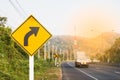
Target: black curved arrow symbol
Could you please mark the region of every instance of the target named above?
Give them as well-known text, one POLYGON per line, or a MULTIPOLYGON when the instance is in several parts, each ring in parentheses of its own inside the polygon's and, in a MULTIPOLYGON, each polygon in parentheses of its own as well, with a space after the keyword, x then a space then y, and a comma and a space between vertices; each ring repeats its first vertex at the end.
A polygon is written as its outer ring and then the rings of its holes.
POLYGON ((24 46, 28 46, 28 39, 33 33, 36 37, 39 29, 39 27, 30 27, 31 31, 30 31, 25 35, 24 40, 24 46))

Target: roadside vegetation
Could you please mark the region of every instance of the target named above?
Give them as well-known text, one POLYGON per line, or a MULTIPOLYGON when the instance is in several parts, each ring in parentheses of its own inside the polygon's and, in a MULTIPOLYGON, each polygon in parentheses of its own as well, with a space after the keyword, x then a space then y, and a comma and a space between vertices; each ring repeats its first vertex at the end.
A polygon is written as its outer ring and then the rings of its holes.
MULTIPOLYGON (((12 29, 11 28, 6 26, 5 24, 7 20, 7 18, 5 17, 0 17, 0 80, 29 80, 29 58, 27 54, 12 40, 10 35, 12 31, 12 29)), ((43 57, 40 57, 39 60, 36 53, 35 58, 34 66, 35 70, 34 77, 35 75, 35 80, 58 80, 60 72, 60 68, 59 67, 55 67, 54 65, 54 61, 47 60, 43 60, 43 57)), ((43 51, 43 47, 41 50, 43 51)))
POLYGON ((113 45, 107 50, 106 49, 105 54, 98 56, 97 55, 98 59, 99 59, 103 62, 112 63, 120 63, 120 38, 117 38, 113 45))
POLYGON ((36 59, 38 60, 35 60, 35 80, 62 80, 60 79, 61 77, 61 67, 60 66, 58 67, 54 66, 54 62, 52 61, 53 62, 41 60, 36 59), (42 64, 39 64, 40 63, 42 64))

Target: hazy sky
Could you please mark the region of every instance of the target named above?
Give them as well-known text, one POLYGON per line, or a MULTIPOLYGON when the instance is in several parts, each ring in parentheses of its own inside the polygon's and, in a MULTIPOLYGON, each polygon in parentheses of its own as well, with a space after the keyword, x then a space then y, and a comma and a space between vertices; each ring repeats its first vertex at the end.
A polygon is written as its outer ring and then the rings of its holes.
POLYGON ((0 3, 0 16, 4 16, 8 17, 8 21, 7 24, 11 26, 13 30, 17 28, 28 16, 32 14, 32 15, 36 17, 43 26, 48 29, 48 31, 54 35, 74 35, 74 27, 76 27, 76 34, 79 36, 94 36, 99 34, 103 32, 109 31, 113 31, 119 33, 120 33, 120 0, 1 0, 0 3))

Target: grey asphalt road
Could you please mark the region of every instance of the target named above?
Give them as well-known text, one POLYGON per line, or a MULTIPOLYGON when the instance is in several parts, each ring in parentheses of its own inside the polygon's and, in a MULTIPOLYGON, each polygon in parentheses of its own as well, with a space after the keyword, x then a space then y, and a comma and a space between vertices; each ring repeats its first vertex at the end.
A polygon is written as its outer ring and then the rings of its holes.
POLYGON ((77 68, 74 66, 74 62, 65 62, 61 64, 62 68, 62 80, 120 80, 120 67, 116 67, 101 65, 97 65, 93 64, 95 65, 91 64, 90 63, 89 68, 77 68))

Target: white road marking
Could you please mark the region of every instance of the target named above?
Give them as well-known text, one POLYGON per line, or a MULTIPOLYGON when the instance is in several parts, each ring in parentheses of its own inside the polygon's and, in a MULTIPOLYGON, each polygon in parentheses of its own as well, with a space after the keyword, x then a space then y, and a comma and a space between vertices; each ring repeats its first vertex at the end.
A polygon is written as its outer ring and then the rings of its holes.
MULTIPOLYGON (((74 69, 78 70, 86 75, 91 78, 95 80, 99 80, 98 79, 91 75, 87 73, 82 70, 76 68, 74 69)), ((72 67, 74 66, 69 63, 66 64, 70 65, 72 67)))
POLYGON ((91 75, 79 69, 76 69, 88 76, 95 80, 99 80, 98 79, 91 75))
POLYGON ((115 72, 115 73, 120 74, 120 72, 116 71, 115 72))

